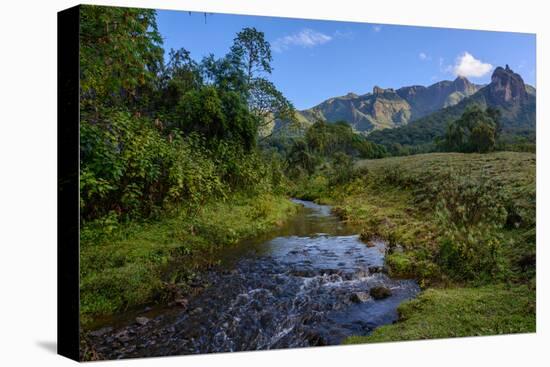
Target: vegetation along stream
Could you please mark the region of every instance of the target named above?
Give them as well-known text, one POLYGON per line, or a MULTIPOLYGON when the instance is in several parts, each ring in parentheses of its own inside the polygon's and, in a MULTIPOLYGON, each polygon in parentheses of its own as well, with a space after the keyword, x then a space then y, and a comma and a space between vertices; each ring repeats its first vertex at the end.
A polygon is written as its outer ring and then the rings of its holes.
POLYGON ((163 310, 151 310, 130 323, 119 327, 105 327, 90 333, 90 340, 98 352, 110 358, 118 358, 236 351, 340 344, 349 335, 364 335, 381 325, 394 322, 398 316, 396 309, 402 301, 412 298, 420 291, 415 281, 392 279, 385 274, 384 267, 385 242, 374 241, 367 245, 359 240, 357 229, 340 221, 331 214, 329 206, 318 205, 310 201, 293 200, 302 207, 287 223, 268 234, 232 246, 218 253, 221 265, 208 273, 204 280, 208 285, 204 291, 179 305, 163 310))
MULTIPOLYGON (((80 360, 94 360, 282 348, 536 332, 536 90, 508 65, 495 66, 482 84, 473 83, 462 75, 427 86, 395 84, 390 88, 373 87, 372 92, 339 96, 350 80, 364 77, 345 60, 356 60, 357 45, 345 39, 349 53, 335 56, 342 63, 332 85, 318 95, 335 96, 323 101, 310 100, 311 86, 296 73, 297 64, 286 59, 293 53, 274 49, 271 28, 258 19, 244 22, 257 24, 210 43, 227 16, 183 12, 173 32, 191 32, 198 42, 188 42, 190 37, 162 34, 172 16, 150 9, 86 6, 79 7, 80 214, 79 263, 80 360)), ((368 70, 371 85, 396 72, 390 61, 385 68, 368 70)), ((516 49, 498 60, 515 65, 516 49)), ((401 82, 417 78, 417 68, 412 67, 401 82)), ((59 177, 61 193, 74 177, 59 177)), ((318 62, 334 66, 334 60, 318 58, 318 62)), ((534 57, 534 37, 531 52, 520 57, 534 57)))

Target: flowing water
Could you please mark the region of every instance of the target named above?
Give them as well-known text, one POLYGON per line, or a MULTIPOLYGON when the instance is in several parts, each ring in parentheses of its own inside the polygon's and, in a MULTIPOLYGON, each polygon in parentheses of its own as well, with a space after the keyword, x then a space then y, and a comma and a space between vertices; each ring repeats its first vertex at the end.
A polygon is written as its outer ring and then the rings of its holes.
POLYGON ((113 328, 107 328, 89 337, 95 349, 107 358, 119 358, 285 348, 340 344, 349 335, 366 335, 378 326, 394 322, 398 317, 396 309, 401 302, 416 296, 420 287, 412 280, 398 280, 389 278, 383 271, 385 242, 375 240, 370 247, 358 239, 358 230, 343 223, 330 213, 330 207, 299 200, 294 200, 303 207, 288 223, 266 235, 246 241, 218 252, 220 266, 204 275, 207 286, 203 292, 189 299, 186 308, 174 307, 146 315, 150 318, 145 325, 132 324, 113 328), (391 290, 391 296, 377 300, 367 295, 371 288, 383 286, 391 290))

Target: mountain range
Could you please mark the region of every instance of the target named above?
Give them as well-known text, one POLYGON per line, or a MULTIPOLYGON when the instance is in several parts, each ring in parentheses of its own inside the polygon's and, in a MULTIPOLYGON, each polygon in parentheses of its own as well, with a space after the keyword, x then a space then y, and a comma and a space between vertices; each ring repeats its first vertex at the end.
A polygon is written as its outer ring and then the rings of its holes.
POLYGON ((500 122, 503 133, 526 136, 534 140, 536 127, 536 91, 534 87, 525 84, 520 75, 514 72, 506 64, 506 68, 498 67, 493 72, 490 83, 480 89, 470 96, 451 106, 446 107, 411 122, 405 126, 389 129, 374 131, 367 136, 370 141, 388 146, 397 143, 404 145, 420 145, 432 143, 435 138, 442 137, 445 133, 448 122, 458 119, 469 105, 476 104, 484 108, 489 107, 497 108, 501 112, 500 122))
POLYGON ((427 87, 418 85, 402 87, 398 89, 374 87, 372 92, 361 95, 350 93, 344 96, 331 98, 312 108, 298 112, 300 121, 312 122, 321 119, 331 122, 342 120, 347 122, 358 132, 367 133, 375 130, 398 127, 405 125, 409 122, 427 115, 440 109, 457 104, 463 99, 476 93, 482 86, 474 84, 463 77, 458 77, 453 81, 441 81, 427 87))
POLYGON ((459 76, 454 81, 444 80, 426 87, 418 85, 402 87, 398 89, 374 87, 372 92, 361 95, 350 93, 344 96, 331 98, 307 110, 297 111, 297 119, 303 125, 307 126, 320 119, 330 122, 347 121, 355 131, 365 135, 373 142, 386 145, 397 143, 404 145, 418 145, 432 142, 434 138, 444 134, 448 122, 458 118, 467 107, 472 104, 495 107, 501 111, 501 122, 504 131, 535 132, 536 88, 524 83, 520 75, 514 72, 507 66, 497 67, 493 72, 490 83, 485 85, 474 84, 464 77, 459 76))

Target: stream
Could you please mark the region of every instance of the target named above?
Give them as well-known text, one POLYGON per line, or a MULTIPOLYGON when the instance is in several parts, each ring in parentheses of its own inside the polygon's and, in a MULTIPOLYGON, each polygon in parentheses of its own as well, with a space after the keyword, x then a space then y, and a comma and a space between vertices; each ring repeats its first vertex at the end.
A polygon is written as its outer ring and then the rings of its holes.
POLYGON ((266 234, 220 250, 217 254, 220 265, 206 273, 203 277, 208 286, 197 295, 189 298, 184 306, 166 307, 160 310, 145 310, 136 321, 134 316, 124 325, 113 324, 88 334, 89 340, 97 351, 109 359, 302 347, 340 344, 347 336, 367 334, 377 327, 398 320, 397 308, 400 303, 415 296, 420 289, 414 280, 391 279, 384 272, 385 242, 373 241, 369 246, 358 239, 359 229, 343 223, 331 214, 330 207, 299 200, 292 200, 302 206, 297 214, 282 226, 266 234), (392 295, 379 299, 368 294, 371 289, 381 286, 390 290, 392 295))

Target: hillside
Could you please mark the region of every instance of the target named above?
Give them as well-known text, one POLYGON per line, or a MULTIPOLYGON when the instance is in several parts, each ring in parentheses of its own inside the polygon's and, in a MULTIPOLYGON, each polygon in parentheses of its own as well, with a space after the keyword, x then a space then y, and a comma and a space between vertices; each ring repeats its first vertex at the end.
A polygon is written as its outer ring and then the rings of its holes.
POLYGON ((396 144, 415 146, 432 143, 435 138, 442 137, 445 133, 448 122, 452 121, 458 118, 468 106, 475 104, 485 107, 489 106, 498 108, 501 112, 501 121, 503 133, 510 133, 528 136, 536 129, 536 91, 534 87, 526 85, 520 75, 513 72, 507 65, 506 68, 497 67, 492 75, 491 83, 484 87, 469 97, 463 99, 458 103, 411 122, 406 126, 384 131, 376 131, 369 135, 368 139, 373 142, 389 146, 396 144))

